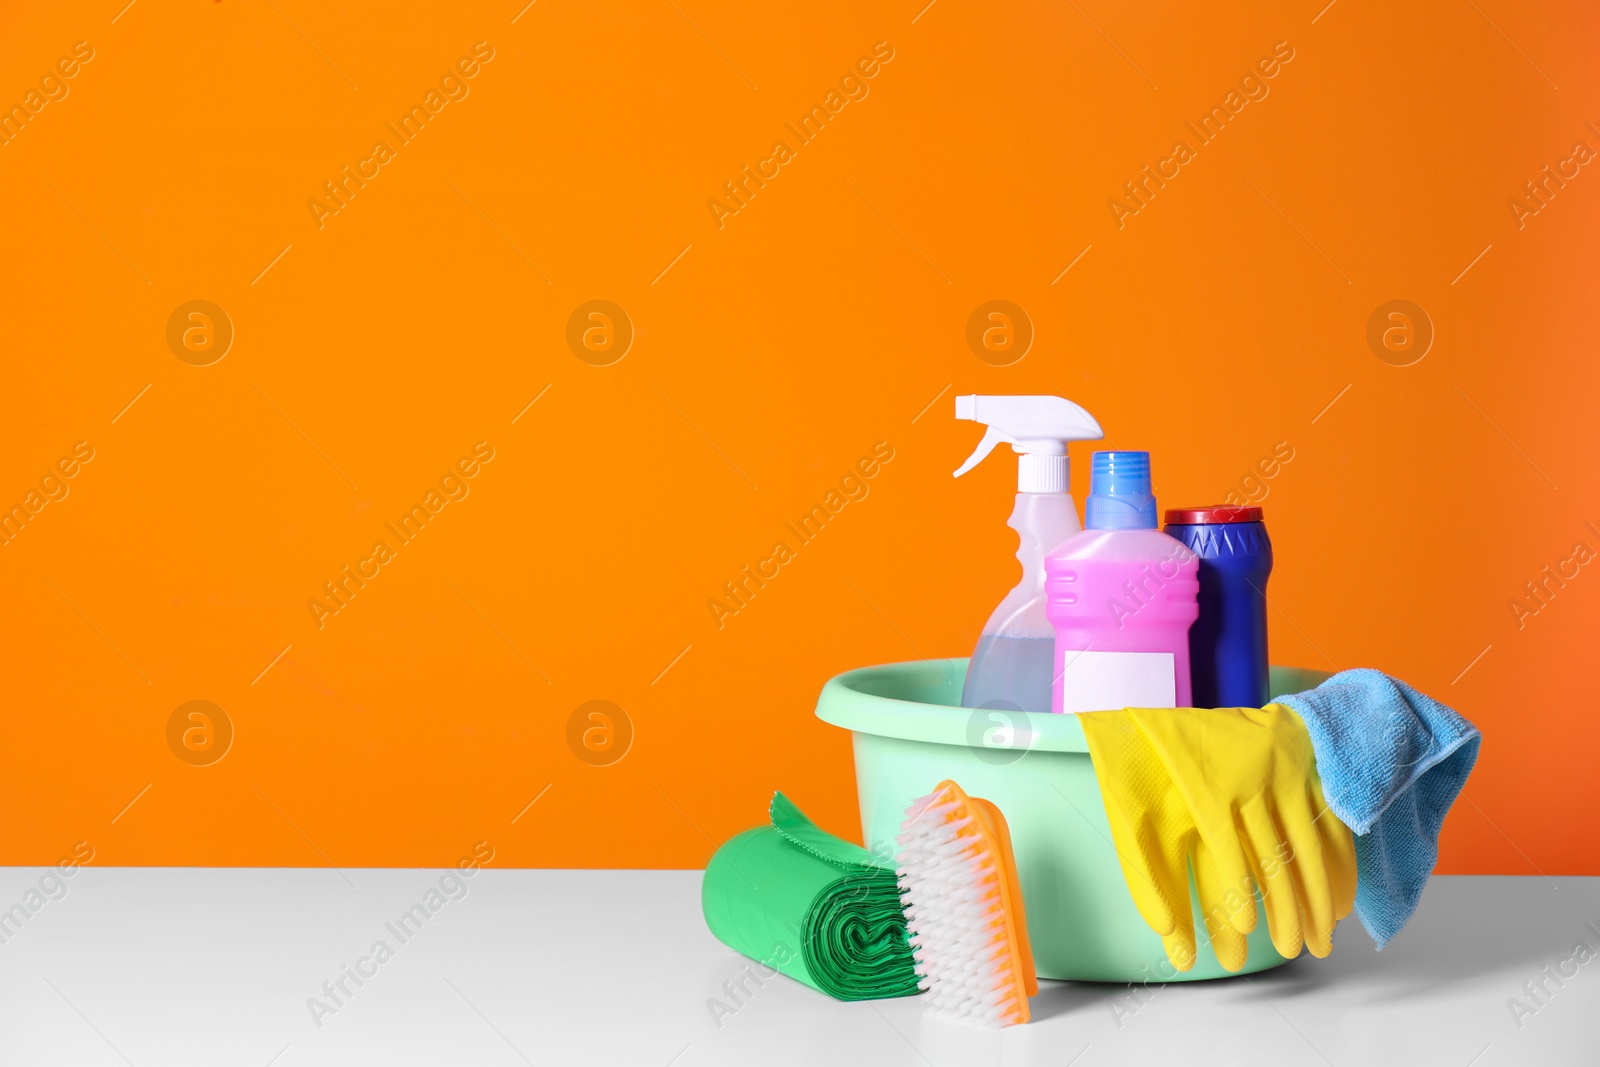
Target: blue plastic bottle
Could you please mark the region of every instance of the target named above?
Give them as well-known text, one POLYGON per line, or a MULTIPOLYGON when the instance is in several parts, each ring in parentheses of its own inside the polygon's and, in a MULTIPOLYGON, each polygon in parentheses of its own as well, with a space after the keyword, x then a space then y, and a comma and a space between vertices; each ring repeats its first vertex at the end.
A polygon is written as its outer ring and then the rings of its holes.
POLYGON ((1165 532, 1188 546, 1199 558, 1199 617, 1189 632, 1192 697, 1195 707, 1262 707, 1269 699, 1266 604, 1265 592, 1273 561, 1271 544, 1258 507, 1217 506, 1167 510, 1165 532))

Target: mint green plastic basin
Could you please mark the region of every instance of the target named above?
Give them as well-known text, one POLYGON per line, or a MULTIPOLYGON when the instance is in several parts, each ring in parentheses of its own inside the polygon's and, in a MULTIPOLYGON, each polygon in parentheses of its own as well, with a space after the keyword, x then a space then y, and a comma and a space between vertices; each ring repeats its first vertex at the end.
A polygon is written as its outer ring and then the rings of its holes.
MULTIPOLYGON (((897 663, 854 670, 831 679, 822 690, 815 714, 824 721, 852 731, 863 839, 868 848, 892 853, 906 806, 945 778, 956 780, 969 794, 989 799, 1005 813, 1012 837, 1037 972, 1041 978, 1114 982, 1185 981, 1227 977, 1205 939, 1198 901, 1193 902, 1200 950, 1193 969, 1179 974, 1167 962, 1159 937, 1143 922, 1125 885, 1081 725, 1074 716, 975 710, 959 707, 967 659, 897 663)), ((1263 920, 1249 937, 1248 961, 1241 973, 1260 971, 1285 962, 1272 945, 1263 920)), ((1274 696, 1312 688, 1328 676, 1320 672, 1273 666, 1269 685, 1274 696)))

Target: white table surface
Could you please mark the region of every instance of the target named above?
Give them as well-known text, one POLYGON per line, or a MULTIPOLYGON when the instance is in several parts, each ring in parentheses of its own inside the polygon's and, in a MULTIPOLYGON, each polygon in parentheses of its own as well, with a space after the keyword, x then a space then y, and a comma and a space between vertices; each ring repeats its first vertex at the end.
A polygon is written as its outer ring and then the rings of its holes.
MULTIPOLYGON (((1042 982, 1032 1024, 996 1033, 925 1019, 914 999, 843 1004, 779 975, 719 1023, 708 1006, 745 961, 712 939, 700 917, 698 871, 482 870, 403 945, 385 926, 438 885, 440 870, 103 868, 80 869, 60 899, 48 899, 0 945, 0 1065, 287 1067, 314 1064, 618 1064, 683 1067, 712 1064, 949 1065, 1258 1064, 1427 1065, 1600 1064, 1600 958, 1558 985, 1541 970, 1571 956, 1579 941, 1600 954, 1600 878, 1434 878, 1411 925, 1380 954, 1353 918, 1341 926, 1331 958, 1302 960, 1252 978, 1156 987, 1139 1004, 1124 986, 1042 982), (396 949, 336 1010, 315 1024, 306 1002, 362 957, 380 937, 396 949), (1535 1010, 1514 1021, 1507 1001, 1515 996, 1535 1010), (1541 978, 1547 991, 1536 1005, 1522 987, 1541 978)), ((0 867, 0 909, 24 901, 43 871, 0 867)))

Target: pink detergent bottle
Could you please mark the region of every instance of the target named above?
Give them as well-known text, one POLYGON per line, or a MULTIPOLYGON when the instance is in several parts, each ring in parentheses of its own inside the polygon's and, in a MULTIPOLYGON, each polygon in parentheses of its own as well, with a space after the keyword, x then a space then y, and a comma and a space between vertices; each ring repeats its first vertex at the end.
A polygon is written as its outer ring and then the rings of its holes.
POLYGON ((1085 529, 1066 540, 1045 558, 1046 614, 1055 631, 1052 712, 1061 713, 1139 707, 1186 707, 1192 703, 1188 632, 1198 616, 1198 558, 1185 544, 1159 530, 1147 452, 1101 451, 1093 454, 1090 494, 1086 502, 1085 529))

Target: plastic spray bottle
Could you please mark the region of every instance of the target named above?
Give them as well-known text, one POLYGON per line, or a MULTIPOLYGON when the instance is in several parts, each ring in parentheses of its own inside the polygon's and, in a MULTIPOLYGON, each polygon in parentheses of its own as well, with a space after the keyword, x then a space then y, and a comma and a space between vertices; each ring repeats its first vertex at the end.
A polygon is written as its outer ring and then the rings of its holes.
POLYGON ((1054 633, 1045 609, 1045 555, 1082 529, 1070 490, 1067 442, 1099 439, 1104 435, 1097 421, 1081 407, 1061 397, 1044 395, 1000 396, 967 395, 956 398, 956 417, 986 424, 987 430, 978 447, 954 473, 957 478, 979 464, 1000 442, 1011 444, 1018 457, 1018 492, 1008 525, 1020 535, 1017 557, 1023 568, 1022 579, 1001 602, 988 621, 970 661, 962 697, 962 706, 1043 713, 1051 710, 1054 633))
POLYGON ((1128 707, 1187 707, 1192 706, 1189 631, 1198 616, 1199 560, 1186 544, 1158 530, 1148 452, 1104 451, 1093 454, 1090 495, 1086 502, 1085 529, 1063 543, 1045 559, 1048 616, 1055 629, 1052 711, 1070 713, 1128 707))

